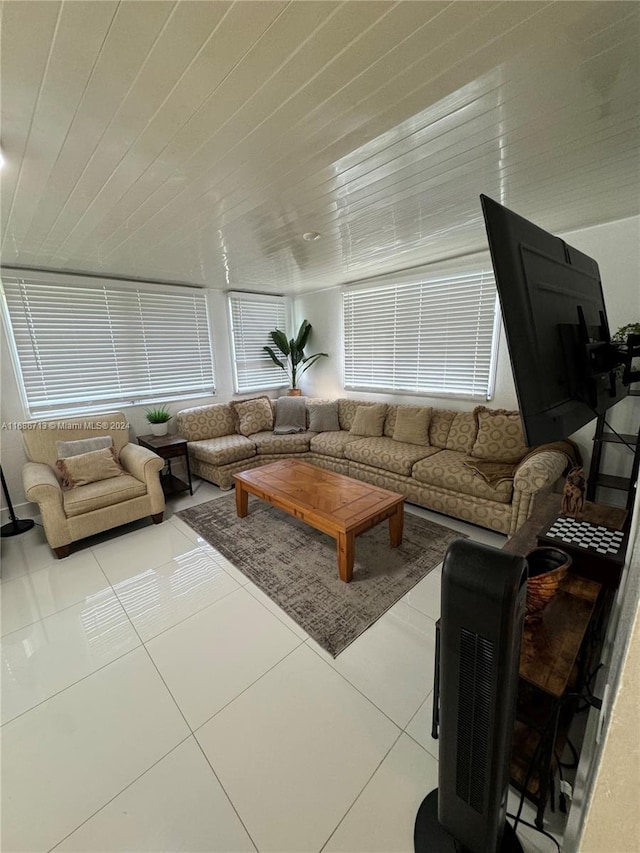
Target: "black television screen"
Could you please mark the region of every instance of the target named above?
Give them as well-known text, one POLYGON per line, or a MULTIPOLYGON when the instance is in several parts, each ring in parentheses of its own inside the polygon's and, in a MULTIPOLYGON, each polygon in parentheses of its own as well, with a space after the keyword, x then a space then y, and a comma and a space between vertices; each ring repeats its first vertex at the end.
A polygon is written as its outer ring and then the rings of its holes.
POLYGON ((564 439, 629 393, 622 381, 622 369, 616 349, 611 345, 599 269, 596 261, 486 196, 480 195, 501 307, 525 438, 529 446, 564 439))

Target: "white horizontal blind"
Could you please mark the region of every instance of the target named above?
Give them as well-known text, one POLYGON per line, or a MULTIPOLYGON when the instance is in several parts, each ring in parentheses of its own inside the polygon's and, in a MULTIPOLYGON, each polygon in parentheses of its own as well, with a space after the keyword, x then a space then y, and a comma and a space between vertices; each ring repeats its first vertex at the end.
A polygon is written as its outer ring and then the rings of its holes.
POLYGON ((287 331, 287 312, 286 299, 281 296, 264 295, 239 292, 228 293, 235 382, 235 390, 240 393, 286 386, 288 384, 287 374, 277 366, 263 349, 264 345, 274 347, 268 333, 276 329, 287 331))
POLYGON ((486 399, 490 396, 493 380, 493 358, 497 295, 492 271, 482 270, 434 274, 423 269, 404 274, 398 283, 348 289, 343 294, 345 365, 344 383, 346 388, 481 397, 486 399))
POLYGON ((3 271, 2 282, 26 399, 31 416, 67 413, 118 403, 153 402, 162 399, 215 393, 214 372, 205 293, 196 289, 158 286, 135 287, 83 277, 81 283, 56 275, 48 279, 8 275, 3 271))

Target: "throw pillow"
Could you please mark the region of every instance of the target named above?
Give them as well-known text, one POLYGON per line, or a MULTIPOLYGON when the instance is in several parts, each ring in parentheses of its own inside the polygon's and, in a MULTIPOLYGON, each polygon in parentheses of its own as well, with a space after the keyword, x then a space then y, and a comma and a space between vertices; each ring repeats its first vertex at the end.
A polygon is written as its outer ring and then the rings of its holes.
POLYGON ((338 404, 335 400, 334 402, 318 403, 308 403, 307 408, 309 416, 309 430, 314 432, 339 431, 340 427, 338 415, 338 404))
POLYGON ((431 418, 432 409, 429 407, 416 407, 399 405, 397 409, 396 421, 392 440, 419 445, 429 445, 429 426, 431 418))
POLYGON ((233 401, 231 404, 238 419, 238 430, 240 434, 245 436, 264 431, 271 431, 273 428, 273 411, 270 399, 266 396, 238 401, 233 401))
POLYGON ((56 441, 58 459, 64 459, 97 450, 112 447, 113 441, 111 436, 98 436, 90 438, 71 441, 56 441))
POLYGON ((113 446, 73 456, 64 459, 60 459, 55 463, 61 477, 63 489, 70 489, 119 476, 125 473, 122 467, 116 458, 113 446))
POLYGON ((472 456, 478 459, 514 463, 521 461, 529 449, 526 445, 523 436, 519 412, 503 410, 492 410, 480 405, 473 411, 478 423, 478 433, 471 452, 472 456))
POLYGON ((353 423, 349 433, 365 437, 382 437, 387 406, 384 404, 375 404, 367 406, 358 406, 353 423))

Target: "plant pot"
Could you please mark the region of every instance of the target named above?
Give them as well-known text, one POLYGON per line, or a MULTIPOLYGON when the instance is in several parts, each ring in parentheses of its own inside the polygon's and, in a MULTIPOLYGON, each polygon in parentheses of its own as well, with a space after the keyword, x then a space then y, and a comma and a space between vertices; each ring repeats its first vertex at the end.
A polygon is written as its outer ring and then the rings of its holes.
POLYGON ((163 423, 153 423, 149 425, 154 436, 165 436, 168 432, 168 421, 163 423))
POLYGON ((300 396, 303 394, 302 393, 301 389, 295 388, 291 388, 287 390, 287 395, 290 396, 300 396))

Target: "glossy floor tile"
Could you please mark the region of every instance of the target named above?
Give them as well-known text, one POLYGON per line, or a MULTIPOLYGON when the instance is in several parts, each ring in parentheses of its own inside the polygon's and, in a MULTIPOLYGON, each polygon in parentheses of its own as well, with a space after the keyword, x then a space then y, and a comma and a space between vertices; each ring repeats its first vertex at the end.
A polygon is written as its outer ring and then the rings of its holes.
POLYGON ((199 730, 196 736, 259 849, 274 852, 320 850, 339 821, 365 786, 399 736, 399 729, 306 646, 301 646, 199 730))
POLYGON ((112 590, 87 598, 87 600, 5 636, 2 645, 2 658, 4 674, 2 685, 2 723, 7 722, 139 646, 140 640, 112 590))
POLYGON ((162 759, 54 848, 59 853, 98 851, 105 853, 156 853, 161 850, 198 853, 251 853, 256 849, 195 739, 190 737, 162 759))
MULTIPOLYGON (((185 493, 168 500, 163 524, 155 526, 146 519, 77 543, 70 558, 56 561, 38 525, 20 537, 2 540, 2 771, 2 851, 125 852, 167 850, 276 853, 319 851, 410 851, 415 811, 436 777, 438 742, 430 738, 435 624, 440 612, 440 568, 435 569, 334 660, 283 611, 177 515, 180 509, 229 494, 195 477, 193 497, 185 493)), ((499 548, 505 537, 409 505, 408 510, 499 548)), ((520 828, 526 853, 552 851, 552 843, 526 827, 520 828)), ((557 813, 548 822, 559 832, 564 824, 557 813)))
POLYGON ((137 649, 2 727, 2 797, 10 796, 2 815, 2 850, 11 851, 49 850, 187 737, 190 731, 144 649, 137 649))

